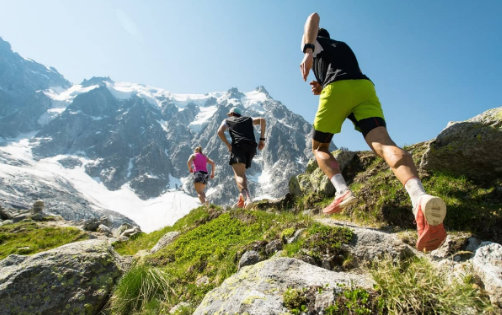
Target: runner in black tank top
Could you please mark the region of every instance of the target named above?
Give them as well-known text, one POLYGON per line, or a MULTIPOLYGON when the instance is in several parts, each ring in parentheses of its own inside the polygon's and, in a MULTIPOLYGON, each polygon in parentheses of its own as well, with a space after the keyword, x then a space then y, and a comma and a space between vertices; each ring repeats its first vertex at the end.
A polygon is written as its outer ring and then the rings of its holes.
POLYGON ((228 113, 229 118, 225 119, 220 126, 218 131, 218 135, 225 144, 231 154, 229 162, 233 169, 236 183, 240 193, 239 200, 234 206, 241 207, 245 207, 251 203, 251 196, 247 184, 246 169, 250 167, 253 158, 256 153, 256 148, 262 150, 265 145, 265 135, 266 123, 264 118, 255 118, 242 116, 240 108, 234 107, 228 113), (254 125, 260 125, 260 139, 259 143, 256 142, 254 132, 254 125), (233 142, 228 141, 225 135, 227 129, 233 142))

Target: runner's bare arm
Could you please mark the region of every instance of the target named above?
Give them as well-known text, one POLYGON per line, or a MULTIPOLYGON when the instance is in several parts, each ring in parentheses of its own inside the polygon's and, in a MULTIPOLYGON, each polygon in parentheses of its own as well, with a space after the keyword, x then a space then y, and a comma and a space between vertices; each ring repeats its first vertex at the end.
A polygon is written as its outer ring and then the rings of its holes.
POLYGON ((219 127, 218 131, 218 135, 223 142, 224 142, 227 147, 230 152, 231 150, 231 145, 228 141, 224 133, 226 131, 227 127, 225 124, 223 124, 219 127))
POLYGON ((215 174, 215 165, 214 161, 210 160, 212 159, 207 158, 207 164, 208 162, 211 166, 211 173, 210 177, 213 178, 214 178, 215 174))
MULTIPOLYGON (((320 19, 319 15, 316 13, 312 13, 307 19, 304 28, 304 33, 302 37, 302 49, 305 44, 314 44, 316 40, 319 27, 319 23, 320 19)), ((307 48, 304 53, 304 56, 300 65, 300 67, 303 78, 305 82, 312 67, 313 63, 313 49, 307 48)))
MULTIPOLYGON (((253 124, 256 125, 260 124, 260 138, 265 138, 266 122, 266 121, 264 118, 260 117, 256 118, 253 118, 253 124)), ((258 145, 258 149, 261 150, 262 150, 265 145, 265 141, 264 140, 260 140, 258 145)))
POLYGON ((191 172, 191 164, 194 158, 194 157, 193 153, 189 158, 187 162, 187 164, 189 172, 191 172))

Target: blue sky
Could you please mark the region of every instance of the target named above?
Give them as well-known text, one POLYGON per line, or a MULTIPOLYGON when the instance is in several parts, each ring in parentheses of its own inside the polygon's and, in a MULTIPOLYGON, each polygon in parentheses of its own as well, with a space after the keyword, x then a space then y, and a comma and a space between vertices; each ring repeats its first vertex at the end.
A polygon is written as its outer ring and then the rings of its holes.
MULTIPOLYGON (((231 86, 247 92, 260 85, 265 86, 272 96, 312 123, 317 107, 317 97, 311 94, 309 85, 302 80, 299 69, 301 60, 300 41, 306 16, 315 11, 321 15, 321 26, 329 30, 333 38, 347 42, 354 50, 364 73, 373 80, 383 106, 390 134, 398 145, 407 145, 434 138, 451 121, 467 119, 490 108, 502 106, 502 0, 469 1, 464 0, 420 1, 385 0, 379 1, 285 1, 266 0, 244 1, 102 1, 98 0, 78 1, 12 1, 0 0, 0 36, 11 44, 14 50, 23 56, 55 68, 74 84, 93 76, 109 76, 116 81, 136 82, 163 88, 175 93, 202 93, 228 90, 231 86)), ((368 149, 363 139, 346 121, 341 132, 333 138, 336 145, 354 150, 368 149)))

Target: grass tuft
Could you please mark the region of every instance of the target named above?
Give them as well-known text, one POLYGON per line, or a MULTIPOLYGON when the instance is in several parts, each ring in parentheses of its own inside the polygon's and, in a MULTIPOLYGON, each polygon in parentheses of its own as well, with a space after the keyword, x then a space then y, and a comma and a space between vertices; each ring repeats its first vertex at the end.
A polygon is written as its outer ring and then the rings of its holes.
POLYGON ((130 314, 139 311, 147 311, 150 309, 159 309, 162 305, 164 299, 172 290, 166 273, 160 269, 155 267, 144 265, 135 266, 122 277, 117 286, 111 299, 111 304, 110 309, 112 313, 125 314, 130 314))
POLYGON ((376 263, 371 270, 373 278, 377 284, 376 288, 382 296, 385 306, 391 314, 438 314, 489 313, 493 310, 487 298, 473 281, 473 277, 468 275, 461 280, 453 279, 433 266, 425 258, 413 258, 407 261, 397 262, 387 259, 376 263))

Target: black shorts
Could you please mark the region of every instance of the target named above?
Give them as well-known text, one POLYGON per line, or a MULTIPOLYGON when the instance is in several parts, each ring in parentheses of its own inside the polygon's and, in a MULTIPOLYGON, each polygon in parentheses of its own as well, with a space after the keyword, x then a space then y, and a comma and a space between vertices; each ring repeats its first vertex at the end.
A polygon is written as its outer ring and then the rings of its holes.
MULTIPOLYGON (((362 132, 364 138, 372 130, 377 127, 383 126, 383 127, 387 126, 385 120, 379 117, 374 117, 370 118, 362 119, 358 121, 355 118, 353 114, 347 116, 353 123, 356 127, 358 129, 362 132)), ((321 143, 330 143, 332 139, 333 135, 332 133, 323 132, 314 130, 313 139, 321 143)))
POLYGON ((256 153, 256 149, 257 145, 254 143, 240 143, 232 145, 232 151, 230 157, 229 166, 238 163, 244 163, 246 166, 246 168, 250 168, 252 160, 256 153))
POLYGON ((206 172, 202 171, 198 171, 194 173, 194 183, 198 183, 207 184, 209 178, 209 174, 206 172))

